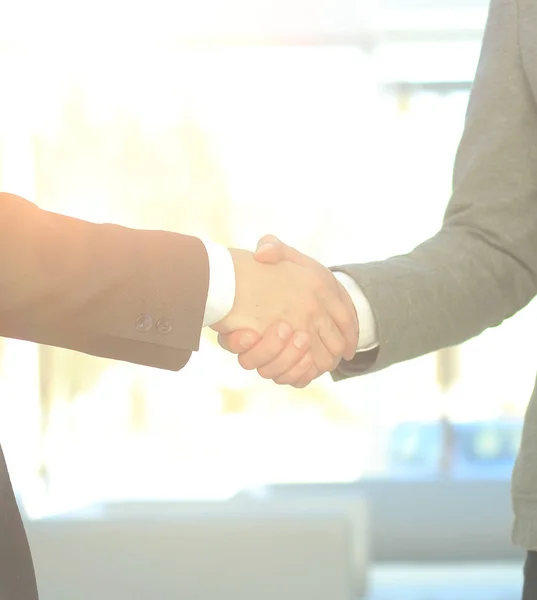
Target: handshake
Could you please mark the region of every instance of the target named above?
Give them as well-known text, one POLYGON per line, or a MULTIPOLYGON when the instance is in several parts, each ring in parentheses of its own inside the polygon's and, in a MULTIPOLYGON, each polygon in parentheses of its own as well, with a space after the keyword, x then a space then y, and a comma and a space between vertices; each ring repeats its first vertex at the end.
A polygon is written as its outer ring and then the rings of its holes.
POLYGON ((260 376, 278 383, 302 388, 325 372, 335 370, 342 359, 351 360, 356 353, 359 330, 355 307, 346 290, 329 270, 313 259, 284 244, 273 236, 266 236, 260 240, 256 253, 235 249, 230 250, 234 262, 236 285, 235 300, 231 311, 225 318, 211 327, 219 333, 218 340, 222 348, 239 355, 239 365, 248 370, 257 369, 260 376))

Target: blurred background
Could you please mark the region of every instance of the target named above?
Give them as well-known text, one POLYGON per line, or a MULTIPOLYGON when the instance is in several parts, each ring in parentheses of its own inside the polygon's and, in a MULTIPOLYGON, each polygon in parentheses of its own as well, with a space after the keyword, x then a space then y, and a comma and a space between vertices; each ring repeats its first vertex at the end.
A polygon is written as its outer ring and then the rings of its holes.
MULTIPOLYGON (((148 598, 340 600, 361 597, 376 599, 519 598, 522 553, 510 546, 509 480, 536 368, 525 349, 536 306, 531 305, 512 320, 464 345, 393 367, 387 371, 335 384, 326 375, 304 390, 280 388, 240 369, 235 358, 219 349, 213 331, 204 331, 201 348, 181 373, 169 373, 11 340, 0 341, 0 435, 34 551, 43 600, 148 598)), ((229 246, 253 248, 261 235, 271 232, 327 265, 379 259, 407 251, 438 230, 451 190, 451 174, 487 16, 488 0, 156 0, 152 3, 25 1, 0 6, 0 189, 27 197, 44 208, 86 219, 204 236, 229 246)))

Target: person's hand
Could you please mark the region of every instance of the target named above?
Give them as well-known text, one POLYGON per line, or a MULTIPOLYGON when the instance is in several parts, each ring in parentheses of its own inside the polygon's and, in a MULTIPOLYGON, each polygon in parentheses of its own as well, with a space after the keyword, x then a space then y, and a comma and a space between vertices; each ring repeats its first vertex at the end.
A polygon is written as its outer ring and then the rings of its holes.
POLYGON ((331 306, 331 316, 345 340, 345 347, 342 353, 343 358, 350 361, 354 356, 358 345, 359 329, 358 320, 355 307, 348 293, 330 270, 312 258, 285 244, 274 235, 266 235, 260 239, 254 256, 256 261, 266 264, 276 264, 283 260, 295 263, 311 270, 326 289, 330 289, 334 297, 338 298, 339 302, 334 302, 331 306))
MULTIPOLYGON (((293 347, 294 342, 277 335, 277 326, 266 331, 261 340, 258 336, 253 337, 251 332, 237 331, 224 335, 219 335, 219 342, 222 347, 239 355, 239 363, 246 369, 257 369, 262 377, 273 379, 277 383, 284 383, 303 388, 326 370, 311 367, 296 379, 298 370, 293 347), (246 346, 241 342, 248 339, 250 343, 246 346)), ((330 315, 345 340, 345 346, 342 352, 344 358, 351 360, 356 351, 359 331, 357 318, 354 306, 346 291, 336 279, 331 272, 316 261, 287 246, 273 236, 266 236, 259 241, 255 257, 258 262, 275 264, 281 261, 292 261, 312 271, 324 286, 332 290, 332 294, 339 298, 339 303, 334 302, 331 306, 333 310, 330 315)), ((294 336, 301 336, 303 332, 296 332, 294 336)), ((301 358, 306 363, 308 354, 301 358)), ((338 364, 342 356, 339 356, 334 367, 338 364)))
POLYGON ((279 385, 291 385, 297 388, 303 388, 320 374, 314 363, 311 347, 311 336, 308 332, 302 331, 294 332, 289 324, 283 321, 274 324, 268 328, 263 337, 254 331, 241 330, 227 334, 218 334, 218 341, 222 348, 238 355, 239 364, 246 370, 257 370, 260 376, 266 379, 271 379, 279 385))
POLYGON ((356 319, 354 311, 349 315, 332 274, 327 270, 330 278, 325 277, 324 266, 314 271, 309 264, 282 260, 274 264, 264 264, 255 260, 253 254, 243 250, 231 249, 236 275, 236 295, 232 310, 223 320, 211 327, 221 334, 227 334, 239 330, 249 330, 262 335, 275 323, 283 321, 289 324, 294 331, 308 333, 311 337, 311 352, 314 364, 319 372, 324 372, 335 368, 346 350, 346 341, 334 319, 334 314, 338 321, 352 327, 356 319))

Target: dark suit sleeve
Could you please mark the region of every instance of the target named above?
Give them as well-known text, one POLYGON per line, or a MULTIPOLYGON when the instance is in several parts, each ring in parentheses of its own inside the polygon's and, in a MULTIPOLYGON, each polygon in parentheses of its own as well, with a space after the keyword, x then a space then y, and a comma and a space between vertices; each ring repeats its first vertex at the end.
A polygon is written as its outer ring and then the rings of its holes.
POLYGON ((75 350, 89 354, 172 370, 179 370, 187 363, 192 351, 198 349, 208 289, 209 269, 207 254, 203 243, 197 238, 168 232, 136 230, 109 224, 96 224, 44 211, 18 196, 0 193, 0 336, 25 340, 75 350))

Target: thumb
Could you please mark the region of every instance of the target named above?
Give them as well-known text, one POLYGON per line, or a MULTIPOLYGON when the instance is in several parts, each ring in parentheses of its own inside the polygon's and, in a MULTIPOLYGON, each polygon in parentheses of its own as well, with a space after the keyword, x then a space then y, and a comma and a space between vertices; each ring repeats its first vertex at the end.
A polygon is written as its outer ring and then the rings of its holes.
POLYGON ((264 235, 259 241, 257 245, 257 249, 254 255, 255 259, 259 262, 271 264, 275 264, 285 259, 285 244, 273 235, 264 235))
POLYGON ((286 260, 300 264, 303 264, 304 260, 304 256, 298 251, 284 243, 275 236, 271 235, 265 235, 259 240, 257 249, 254 255, 255 260, 262 263, 275 264, 281 261, 286 260))
POLYGON ((234 354, 240 354, 252 348, 261 338, 255 331, 247 330, 240 331, 236 331, 226 334, 218 334, 218 344, 224 349, 234 354))

